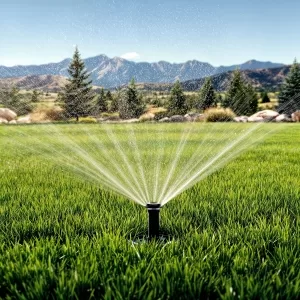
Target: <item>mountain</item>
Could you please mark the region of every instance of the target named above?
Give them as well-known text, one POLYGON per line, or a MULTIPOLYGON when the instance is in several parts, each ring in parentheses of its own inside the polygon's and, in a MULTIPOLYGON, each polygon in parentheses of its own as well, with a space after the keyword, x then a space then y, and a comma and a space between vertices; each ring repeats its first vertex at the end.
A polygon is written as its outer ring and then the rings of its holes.
MULTIPOLYGON (((22 89, 38 89, 51 92, 58 92, 66 82, 66 77, 58 75, 34 75, 30 76, 26 76, 14 78, 0 78, 0 87, 11 87, 16 86, 22 89)), ((253 70, 242 70, 242 75, 245 80, 257 88, 270 89, 278 90, 280 86, 283 82, 290 69, 290 66, 283 66, 285 67, 253 70)), ((228 71, 223 73, 214 75, 212 77, 214 88, 219 91, 227 90, 233 71, 228 71)), ((158 83, 145 82, 136 84, 139 90, 158 91, 169 91, 172 87, 172 83, 158 83)), ((189 91, 199 90, 204 82, 205 78, 201 78, 197 79, 189 80, 181 82, 184 90, 189 91)), ((116 87, 125 86, 123 85, 118 85, 116 87)))
MULTIPOLYGON (((251 60, 245 63, 239 65, 215 67, 208 63, 202 62, 195 60, 188 61, 184 63, 170 63, 165 61, 161 61, 153 63, 141 62, 132 62, 118 57, 110 58, 105 55, 101 55, 85 59, 84 60, 86 67, 91 74, 91 78, 94 85, 102 86, 106 88, 118 86, 126 84, 134 77, 137 82, 162 83, 171 83, 177 80, 184 81, 200 78, 234 70, 239 67, 242 70, 248 70, 270 68, 274 68, 284 66, 283 64, 268 62, 260 62, 255 60, 251 60)), ((19 77, 30 75, 53 75, 68 76, 67 68, 71 60, 66 59, 58 63, 53 63, 40 65, 20 66, 8 67, 0 66, 0 78, 19 77)))

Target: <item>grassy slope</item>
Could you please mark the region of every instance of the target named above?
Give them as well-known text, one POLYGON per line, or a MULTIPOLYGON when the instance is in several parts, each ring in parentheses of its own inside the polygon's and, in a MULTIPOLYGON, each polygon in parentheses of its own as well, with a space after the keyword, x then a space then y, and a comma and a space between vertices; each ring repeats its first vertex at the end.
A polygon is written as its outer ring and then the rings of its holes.
MULTIPOLYGON (((105 191, 72 175, 68 176, 52 163, 43 164, 43 159, 15 142, 24 139, 28 144, 32 143, 30 136, 34 133, 44 138, 40 126, 0 127, 1 174, 0 183, 0 297, 10 296, 21 299, 74 298, 102 297, 114 299, 139 298, 148 299, 167 298, 176 299, 209 297, 240 298, 279 298, 290 299, 300 297, 300 241, 299 222, 300 208, 299 165, 300 155, 298 142, 300 138, 299 126, 290 123, 285 132, 279 132, 259 146, 244 154, 194 187, 182 194, 163 208, 161 214, 163 231, 173 236, 174 240, 167 244, 152 243, 132 244, 130 237, 146 231, 146 212, 144 208, 128 201, 122 197, 105 191)), ((68 128, 74 131, 75 127, 68 128)))

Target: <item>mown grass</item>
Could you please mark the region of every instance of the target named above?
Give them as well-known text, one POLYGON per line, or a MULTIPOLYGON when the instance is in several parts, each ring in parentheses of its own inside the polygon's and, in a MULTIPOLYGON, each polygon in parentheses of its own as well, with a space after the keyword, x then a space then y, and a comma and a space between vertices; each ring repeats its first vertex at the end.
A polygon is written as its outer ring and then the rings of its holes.
MULTIPOLYGON (((146 209, 116 194, 104 190, 97 185, 83 180, 74 174, 65 172, 61 166, 45 160, 43 156, 23 146, 25 142, 31 146, 34 133, 41 139, 45 138, 42 125, 11 127, 0 127, 0 159, 1 163, 0 192, 0 297, 10 299, 86 299, 90 298, 125 299, 295 299, 300 297, 300 171, 299 126, 290 123, 286 129, 266 138, 265 142, 243 154, 225 167, 208 177, 167 204, 161 211, 162 232, 172 238, 167 242, 137 242, 137 237, 146 232, 147 220, 146 209)), ((56 125, 78 134, 80 125, 56 125)), ((173 141, 181 125, 168 125, 175 127, 169 134, 173 141)), ((139 124, 141 132, 150 124, 139 124)), ((232 125, 219 123, 217 129, 232 125)), ((93 131, 99 125, 86 125, 93 131)), ((120 138, 122 137, 122 125, 118 125, 120 138)), ((82 140, 84 136, 78 136, 78 141, 82 140)))

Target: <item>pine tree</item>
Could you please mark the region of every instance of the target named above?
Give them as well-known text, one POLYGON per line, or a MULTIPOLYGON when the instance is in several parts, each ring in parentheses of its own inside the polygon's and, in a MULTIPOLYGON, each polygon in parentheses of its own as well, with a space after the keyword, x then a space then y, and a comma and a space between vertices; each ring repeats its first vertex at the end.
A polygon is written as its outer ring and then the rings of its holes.
POLYGON ((145 107, 142 101, 142 97, 137 91, 134 79, 132 79, 130 83, 124 91, 120 93, 120 98, 118 102, 118 108, 120 116, 120 118, 124 119, 137 118, 144 112, 145 107))
POLYGON ((89 80, 89 75, 86 69, 83 61, 80 56, 77 46, 76 48, 72 60, 69 66, 68 71, 70 77, 68 81, 63 90, 62 97, 64 110, 67 117, 75 117, 77 122, 79 119, 79 117, 86 116, 91 112, 92 102, 94 95, 92 91, 91 80, 89 80))
POLYGON ((287 75, 286 79, 281 88, 281 91, 279 97, 279 102, 278 111, 281 113, 285 113, 290 115, 295 111, 300 109, 300 66, 297 62, 297 60, 295 60, 288 75, 287 75))
POLYGON ((246 83, 242 78, 241 72, 237 69, 233 74, 228 91, 222 105, 226 108, 230 108, 238 115, 246 115, 253 114, 257 109, 257 95, 252 86, 246 83))
POLYGON ((13 89, 1 89, 0 92, 0 105, 10 109, 14 111, 19 115, 23 115, 29 113, 33 108, 31 102, 31 98, 26 96, 25 94, 21 94, 19 89, 16 87, 11 88, 13 89))
POLYGON ((98 97, 97 102, 97 112, 99 113, 103 112, 107 112, 108 108, 107 110, 107 102, 105 93, 103 88, 102 88, 98 97))
POLYGON ((112 101, 113 99, 112 95, 109 89, 106 94, 106 100, 108 101, 112 101))
POLYGON ((33 90, 33 91, 31 99, 32 102, 35 103, 39 101, 39 94, 37 90, 33 90))
POLYGON ((168 110, 173 114, 184 114, 187 112, 186 99, 186 98, 183 92, 181 85, 179 81, 176 81, 171 90, 170 98, 169 101, 168 110))
POLYGON ((267 92, 263 92, 265 93, 262 93, 261 98, 262 98, 261 103, 269 103, 270 101, 270 99, 267 92))
POLYGON ((204 83, 199 93, 198 101, 197 106, 198 109, 204 110, 210 107, 216 106, 217 102, 217 98, 213 87, 211 78, 207 78, 204 83))
POLYGON ((245 113, 243 114, 250 115, 251 115, 257 112, 258 106, 258 96, 255 90, 252 86, 251 84, 246 84, 245 88, 246 94, 246 103, 248 103, 247 108, 245 108, 245 113))

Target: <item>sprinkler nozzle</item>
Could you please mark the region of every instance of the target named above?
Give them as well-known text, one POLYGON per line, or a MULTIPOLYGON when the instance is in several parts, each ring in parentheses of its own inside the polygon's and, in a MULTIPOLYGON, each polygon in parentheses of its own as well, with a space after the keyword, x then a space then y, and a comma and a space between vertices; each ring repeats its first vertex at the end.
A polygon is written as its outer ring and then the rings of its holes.
POLYGON ((149 203, 146 205, 148 212, 148 238, 151 239, 156 238, 156 240, 159 236, 159 213, 161 206, 159 203, 149 203))

